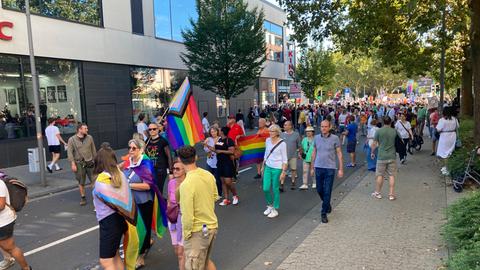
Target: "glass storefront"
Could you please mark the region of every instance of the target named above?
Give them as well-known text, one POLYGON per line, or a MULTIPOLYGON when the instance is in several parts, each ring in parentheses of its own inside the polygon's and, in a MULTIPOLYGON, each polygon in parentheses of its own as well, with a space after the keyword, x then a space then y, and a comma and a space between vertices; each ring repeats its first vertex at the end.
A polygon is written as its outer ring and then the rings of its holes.
POLYGON ((175 93, 180 87, 187 75, 187 71, 139 67, 131 68, 132 93, 133 115, 133 121, 136 122, 140 113, 144 113, 149 121, 154 121, 159 116, 163 115, 175 93))
MULTIPOLYGON (((49 1, 41 0, 30 0, 30 9, 32 13, 44 16, 93 25, 98 26, 103 26, 101 0, 47 0, 49 1)), ((2 0, 2 7, 4 8, 21 11, 25 11, 25 0, 2 0)))
MULTIPOLYGON (((43 58, 37 58, 36 61, 39 79, 40 101, 40 117, 43 130, 46 127, 48 118, 52 117, 57 119, 57 124, 62 134, 70 134, 75 132, 75 128, 77 123, 82 121, 80 94, 79 66, 77 62, 72 61, 58 60, 43 58)), ((33 101, 32 79, 28 57, 16 56, 0 55, 0 104, 5 104, 0 110, 0 139, 14 139, 35 136, 35 117, 33 101)))
POLYGON ((184 0, 180 1, 176 0, 154 0, 155 31, 155 37, 183 42, 181 31, 190 28, 190 17, 195 21, 198 17, 196 6, 196 0, 184 0))
POLYGON ((277 94, 276 87, 276 81, 275 79, 265 78, 260 78, 259 81, 259 97, 261 106, 263 107, 269 104, 276 104, 276 92, 277 94))
POLYGON ((264 21, 265 36, 266 40, 266 44, 267 52, 266 51, 267 59, 270 60, 279 62, 283 62, 283 27, 279 25, 272 23, 268 21, 264 21))

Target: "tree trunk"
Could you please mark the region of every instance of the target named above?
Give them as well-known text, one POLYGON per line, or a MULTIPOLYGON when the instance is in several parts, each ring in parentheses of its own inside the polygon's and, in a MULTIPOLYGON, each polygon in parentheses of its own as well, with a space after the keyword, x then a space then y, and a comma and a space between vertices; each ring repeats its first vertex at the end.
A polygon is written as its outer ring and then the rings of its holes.
POLYGON ((474 138, 476 143, 480 145, 480 1, 476 0, 471 0, 470 3, 471 12, 472 16, 471 21, 471 43, 472 63, 473 79, 474 101, 474 120, 475 124, 474 131, 474 138))
POLYGON ((473 105, 474 99, 473 101, 472 84, 472 68, 471 57, 470 46, 465 46, 463 49, 465 59, 462 64, 462 83, 460 104, 461 110, 461 115, 464 116, 469 116, 469 117, 473 116, 473 105))
POLYGON ((227 119, 230 114, 230 99, 226 99, 226 115, 227 119))

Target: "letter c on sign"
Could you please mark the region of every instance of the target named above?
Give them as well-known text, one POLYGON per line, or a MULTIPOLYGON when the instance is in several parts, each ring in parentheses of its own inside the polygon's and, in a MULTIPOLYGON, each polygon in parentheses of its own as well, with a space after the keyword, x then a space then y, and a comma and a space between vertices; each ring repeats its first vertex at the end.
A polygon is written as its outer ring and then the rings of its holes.
POLYGON ((6 21, 2 21, 1 23, 0 21, 0 39, 5 40, 12 40, 12 36, 7 36, 7 35, 3 33, 3 28, 13 28, 13 23, 11 22, 6 21))

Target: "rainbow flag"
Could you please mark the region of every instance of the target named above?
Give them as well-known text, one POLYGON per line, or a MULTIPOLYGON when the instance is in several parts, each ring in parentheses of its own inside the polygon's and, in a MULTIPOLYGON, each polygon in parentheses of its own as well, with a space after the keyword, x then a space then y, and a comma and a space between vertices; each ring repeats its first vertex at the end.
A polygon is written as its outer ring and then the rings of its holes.
POLYGON ((146 227, 141 216, 140 211, 137 211, 137 225, 130 224, 132 223, 127 222, 128 228, 127 232, 124 235, 124 239, 123 243, 126 269, 128 270, 132 270, 136 269, 136 262, 140 252, 142 246, 144 241, 150 241, 150 239, 145 239, 146 233, 146 227))
POLYGON ((205 139, 198 109, 195 101, 193 95, 189 81, 187 76, 170 104, 167 119, 167 136, 170 144, 174 150, 179 148, 184 145, 190 145, 192 146, 196 143, 205 139))
POLYGON ((238 143, 239 147, 242 152, 242 156, 240 158, 239 162, 241 167, 253 164, 261 163, 264 159, 265 147, 265 143, 267 136, 255 134, 254 135, 244 136, 239 138, 238 143))

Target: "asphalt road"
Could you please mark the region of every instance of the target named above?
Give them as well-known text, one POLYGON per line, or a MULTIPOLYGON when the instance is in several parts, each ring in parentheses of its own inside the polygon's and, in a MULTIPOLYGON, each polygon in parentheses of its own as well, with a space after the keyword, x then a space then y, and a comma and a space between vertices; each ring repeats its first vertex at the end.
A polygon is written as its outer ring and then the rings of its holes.
MULTIPOLYGON (((17 243, 27 255, 27 259, 34 269, 62 270, 79 269, 99 269, 98 262, 98 231, 90 191, 88 198, 90 203, 84 207, 79 206, 79 197, 77 189, 33 200, 20 214, 17 222, 15 234, 17 243)), ((313 190, 303 191, 287 189, 281 196, 279 215, 276 219, 269 219, 263 216, 265 202, 260 181, 252 179, 257 171, 253 167, 241 174, 237 185, 240 201, 238 206, 217 207, 216 211, 219 221, 219 230, 212 257, 218 268, 231 270, 242 269, 285 232, 310 211, 313 207, 317 207, 320 201, 318 195, 313 190)), ((151 251, 146 260, 146 269, 177 269, 177 261, 170 240, 168 232, 162 239, 157 239, 151 251)), ((363 171, 365 167, 356 166, 358 168, 345 168, 345 178, 335 180, 335 187, 340 184, 360 167, 363 171)), ((364 155, 361 151, 364 139, 361 138, 357 150, 359 164, 364 163, 364 155)), ((345 164, 349 162, 348 155, 344 153, 345 164)), ((301 176, 301 166, 300 161, 298 171, 301 176)), ((201 160, 199 165, 203 166, 205 161, 201 160)), ((297 187, 302 183, 297 180, 297 187)))

